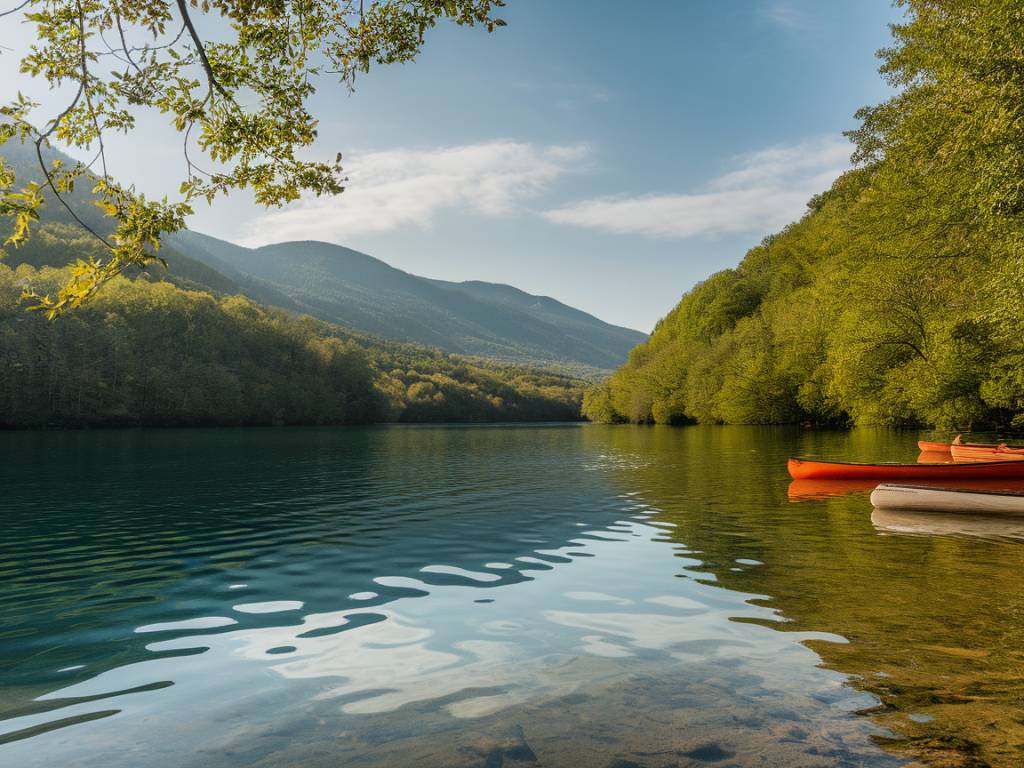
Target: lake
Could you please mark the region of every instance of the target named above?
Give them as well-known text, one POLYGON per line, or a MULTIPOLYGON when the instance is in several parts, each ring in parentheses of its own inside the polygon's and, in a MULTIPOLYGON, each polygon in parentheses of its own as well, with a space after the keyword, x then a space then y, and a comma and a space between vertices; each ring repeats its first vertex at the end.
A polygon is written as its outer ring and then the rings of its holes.
POLYGON ((873 514, 865 491, 830 497, 825 489, 790 487, 784 459, 799 454, 866 460, 914 460, 917 433, 892 431, 810 432, 784 428, 710 427, 664 428, 547 425, 539 426, 0 433, 3 533, 0 550, 0 764, 13 767, 286 766, 594 766, 606 768, 681 766, 899 766, 917 759, 944 766, 1020 765, 1024 760, 1024 534, 1014 523, 909 520, 873 514))

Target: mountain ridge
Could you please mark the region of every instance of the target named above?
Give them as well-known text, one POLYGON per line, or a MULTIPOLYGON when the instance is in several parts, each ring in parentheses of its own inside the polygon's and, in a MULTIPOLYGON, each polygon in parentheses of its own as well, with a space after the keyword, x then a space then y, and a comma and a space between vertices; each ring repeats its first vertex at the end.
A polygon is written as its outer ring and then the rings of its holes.
POLYGON ((477 280, 458 282, 421 277, 397 268, 367 254, 347 247, 315 240, 289 241, 250 249, 190 230, 171 236, 176 248, 220 271, 241 285, 252 297, 390 339, 429 344, 451 352, 511 361, 552 364, 574 363, 604 371, 625 360, 630 349, 647 337, 642 332, 616 326, 547 296, 539 296, 510 285, 477 280), (266 295, 270 291, 280 294, 276 298, 266 295))
MULTIPOLYGON (((166 236, 164 250, 171 272, 155 265, 145 269, 155 279, 169 279, 185 287, 225 294, 242 293, 253 300, 390 340, 430 345, 446 352, 506 362, 559 367, 590 378, 601 378, 626 361, 630 350, 648 338, 646 334, 611 324, 548 296, 534 295, 512 285, 476 280, 458 282, 419 277, 355 249, 314 240, 295 241, 248 248, 202 233, 186 230, 166 236)), ((63 207, 49 199, 42 223, 26 246, 9 252, 8 263, 63 266, 88 253, 102 259, 100 246, 84 232, 76 236, 75 223, 63 207)), ((26 146, 10 141, 0 151, 17 172, 20 183, 42 179, 34 156, 26 146)), ((97 210, 82 186, 65 197, 73 210, 98 232, 109 232, 111 221, 97 210)), ((60 152, 50 150, 47 158, 71 160, 60 152)))

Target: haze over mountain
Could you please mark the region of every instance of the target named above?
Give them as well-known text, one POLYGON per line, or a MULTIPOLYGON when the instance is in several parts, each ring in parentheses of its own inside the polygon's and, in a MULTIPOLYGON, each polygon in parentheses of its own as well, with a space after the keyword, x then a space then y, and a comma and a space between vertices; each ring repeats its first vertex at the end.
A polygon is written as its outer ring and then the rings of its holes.
POLYGON ((604 370, 624 362, 631 348, 646 338, 641 332, 614 326, 550 298, 528 294, 511 286, 474 281, 456 283, 419 277, 394 268, 370 256, 341 246, 313 241, 282 243, 251 249, 187 230, 170 239, 175 249, 229 277, 250 297, 387 338, 428 344, 452 352, 510 360, 549 363, 573 363, 604 370))

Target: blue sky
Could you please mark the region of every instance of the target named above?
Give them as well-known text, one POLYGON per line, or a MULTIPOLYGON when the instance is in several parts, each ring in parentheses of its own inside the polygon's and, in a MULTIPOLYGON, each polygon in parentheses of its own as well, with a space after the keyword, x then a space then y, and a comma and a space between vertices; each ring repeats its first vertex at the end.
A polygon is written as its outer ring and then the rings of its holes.
MULTIPOLYGON (((845 167, 850 150, 840 134, 855 125, 854 110, 887 97, 873 52, 890 41, 887 24, 899 17, 887 0, 734 0, 727 2, 688 0, 510 0, 502 15, 510 25, 490 36, 482 30, 443 26, 433 31, 417 63, 376 70, 358 80, 354 95, 324 83, 315 103, 322 120, 315 155, 327 158, 342 150, 350 178, 348 191, 337 199, 301 202, 283 210, 263 211, 243 194, 209 209, 203 203, 189 226, 216 236, 252 245, 289 239, 322 239, 356 248, 416 274, 453 280, 476 279, 508 283, 564 301, 615 323, 648 331, 696 281, 738 262, 748 248, 801 213, 807 197, 824 188, 845 167)), ((112 171, 150 194, 173 194, 182 177, 180 147, 149 120, 135 136, 114 141, 112 171)), ((10 44, 18 33, 8 24, 0 42, 10 44)), ((0 58, 7 83, 14 56, 0 58)))

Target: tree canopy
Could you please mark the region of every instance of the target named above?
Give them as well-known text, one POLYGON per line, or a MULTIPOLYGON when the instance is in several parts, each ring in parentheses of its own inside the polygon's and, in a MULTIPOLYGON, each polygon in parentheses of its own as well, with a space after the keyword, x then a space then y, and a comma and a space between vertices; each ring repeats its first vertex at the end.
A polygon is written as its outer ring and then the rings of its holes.
POLYGON ((300 153, 317 139, 317 119, 307 105, 320 84, 333 81, 351 90, 357 77, 372 66, 409 62, 421 51, 428 30, 442 20, 494 30, 505 23, 493 14, 505 0, 276 0, 254 3, 237 0, 26 0, 1 14, 10 21, 20 15, 35 31, 35 41, 19 67, 49 90, 70 89, 68 101, 56 115, 45 115, 30 93, 0 106, 0 144, 10 140, 32 142, 46 181, 19 183, 17 172, 0 158, 0 214, 13 220, 5 245, 18 248, 28 240, 45 201, 59 205, 75 186, 89 185, 95 204, 110 218, 108 227, 97 228, 68 211, 103 247, 100 255, 80 258, 53 297, 27 289, 26 298, 52 316, 80 305, 128 265, 144 265, 158 258, 162 235, 182 228, 193 203, 248 188, 261 205, 281 205, 304 195, 340 194, 345 187, 340 152, 331 163, 303 159, 300 153), (145 109, 162 113, 182 137, 182 172, 179 200, 150 200, 108 175, 104 139, 111 132, 131 132, 145 109), (46 161, 43 150, 52 141, 94 154, 90 163, 46 161))
POLYGON ((880 52, 883 75, 899 90, 889 101, 858 111, 861 127, 851 132, 856 167, 810 203, 805 217, 751 250, 736 269, 718 273, 688 292, 611 380, 588 393, 583 408, 590 418, 601 421, 775 423, 779 422, 925 424, 964 428, 976 425, 1024 424, 1024 342, 1019 331, 1024 300, 1024 9, 1017 0, 899 0, 906 18, 893 27, 894 45, 880 52))
MULTIPOLYGON (((435 349, 359 335, 330 324, 267 307, 240 295, 216 295, 194 287, 175 270, 174 283, 143 271, 133 279, 119 274, 91 301, 55 324, 18 306, 19 287, 26 282, 48 287, 67 280, 67 269, 21 263, 16 268, 0 265, 0 427, 83 427, 88 426, 334 424, 388 422, 568 421, 578 419, 582 381, 550 371, 448 355, 435 349)), ((52 239, 59 246, 70 228, 46 224, 33 244, 52 239)))

